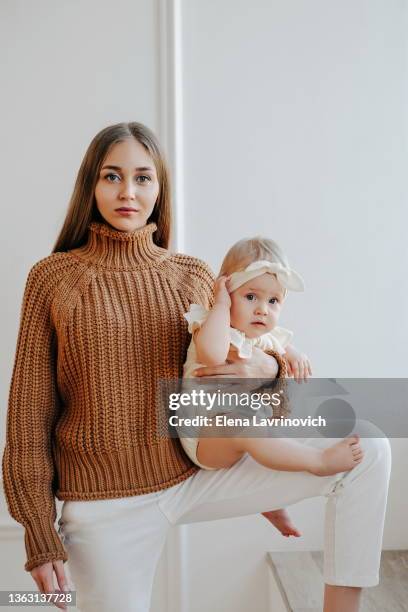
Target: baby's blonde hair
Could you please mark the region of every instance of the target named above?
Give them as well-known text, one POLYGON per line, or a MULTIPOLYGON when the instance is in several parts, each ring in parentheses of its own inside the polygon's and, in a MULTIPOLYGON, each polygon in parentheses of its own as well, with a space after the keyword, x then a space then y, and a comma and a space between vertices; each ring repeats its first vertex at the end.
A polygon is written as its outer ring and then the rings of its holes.
MULTIPOLYGON (((227 276, 235 272, 242 271, 250 264, 258 260, 265 260, 274 263, 280 263, 288 268, 289 263, 285 254, 279 245, 271 239, 259 236, 242 239, 233 245, 227 253, 222 263, 219 276, 225 275, 227 276)), ((284 295, 288 292, 285 288, 284 295)))
POLYGON ((222 263, 219 275, 229 275, 235 272, 244 270, 250 264, 258 260, 266 260, 272 263, 280 263, 285 266, 289 266, 288 260, 285 254, 279 245, 274 240, 258 236, 240 240, 231 247, 227 253, 222 263))

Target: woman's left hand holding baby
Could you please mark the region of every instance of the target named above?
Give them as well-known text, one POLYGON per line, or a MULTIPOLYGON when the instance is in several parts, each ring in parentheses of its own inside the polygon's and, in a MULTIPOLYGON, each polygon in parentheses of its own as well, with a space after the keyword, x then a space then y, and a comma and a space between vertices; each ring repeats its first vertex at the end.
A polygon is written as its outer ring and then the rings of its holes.
MULTIPOLYGON (((252 378, 256 379, 263 378, 276 378, 279 371, 279 366, 277 360, 271 355, 267 354, 257 347, 254 347, 250 358, 240 358, 235 348, 230 348, 227 359, 227 363, 210 367, 201 367, 195 370, 195 375, 199 377, 221 377, 219 376, 234 378, 252 378)), ((254 382, 256 389, 259 385, 259 382, 254 382)))

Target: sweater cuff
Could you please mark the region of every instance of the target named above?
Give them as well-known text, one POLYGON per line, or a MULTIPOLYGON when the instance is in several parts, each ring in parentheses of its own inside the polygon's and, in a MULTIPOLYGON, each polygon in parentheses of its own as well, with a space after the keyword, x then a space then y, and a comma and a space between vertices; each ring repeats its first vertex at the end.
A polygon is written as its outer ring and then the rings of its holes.
POLYGON ((276 378, 287 378, 287 369, 286 362, 280 354, 273 350, 266 350, 265 352, 269 355, 274 357, 276 360, 278 364, 278 372, 276 378))
MULTIPOLYGON (((281 398, 278 406, 273 405, 272 412, 273 410, 273 417, 278 419, 283 418, 288 416, 291 412, 287 394, 287 381, 283 381, 279 383, 279 387, 281 395, 281 398)), ((286 361, 282 357, 282 356, 274 351, 268 350, 267 349, 266 353, 274 357, 278 363, 279 370, 276 377, 272 383, 272 389, 278 385, 277 380, 287 378, 287 368, 286 361)))
POLYGON ((27 556, 27 561, 24 566, 26 571, 30 572, 35 567, 50 561, 60 560, 67 561, 68 557, 66 552, 55 528, 54 523, 51 517, 49 515, 36 517, 29 524, 25 524, 25 544, 27 556))

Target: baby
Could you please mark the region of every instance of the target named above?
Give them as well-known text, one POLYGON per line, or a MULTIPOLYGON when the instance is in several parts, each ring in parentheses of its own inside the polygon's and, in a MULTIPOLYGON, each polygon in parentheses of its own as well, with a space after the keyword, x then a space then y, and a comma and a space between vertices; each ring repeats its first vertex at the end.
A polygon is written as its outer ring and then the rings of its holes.
MULTIPOLYGON (((244 359, 250 357, 254 347, 279 353, 288 364, 288 372, 298 379, 307 378, 311 373, 310 362, 289 344, 293 335, 290 331, 277 326, 288 290, 303 291, 304 287, 303 280, 289 265, 287 258, 277 243, 269 239, 257 238, 240 240, 227 252, 215 285, 214 304, 209 312, 198 304, 191 304, 189 312, 184 315, 189 324, 189 331, 192 335, 183 372, 185 378, 192 377, 195 369, 203 365, 212 366, 225 363, 230 350, 237 351, 239 356, 244 359)), ((324 450, 307 447, 301 443, 283 438, 231 437, 212 437, 180 438, 185 451, 195 464, 204 469, 211 470, 230 467, 246 453, 250 453, 254 460, 271 469, 290 471, 307 471, 320 477, 350 470, 361 462, 363 455, 358 436, 350 436, 324 450)), ((265 514, 285 535, 299 535, 291 527, 286 514, 276 510, 276 517, 265 514)))

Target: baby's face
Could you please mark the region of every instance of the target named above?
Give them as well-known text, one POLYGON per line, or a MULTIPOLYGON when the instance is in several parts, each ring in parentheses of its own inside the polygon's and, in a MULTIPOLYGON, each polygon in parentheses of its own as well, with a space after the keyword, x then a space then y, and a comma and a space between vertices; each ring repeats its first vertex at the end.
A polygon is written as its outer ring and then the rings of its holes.
POLYGON ((272 330, 277 325, 284 299, 284 290, 277 280, 276 275, 265 273, 242 285, 230 294, 231 300, 231 308, 230 312, 231 320, 231 326, 245 333, 248 338, 256 338, 272 330))

